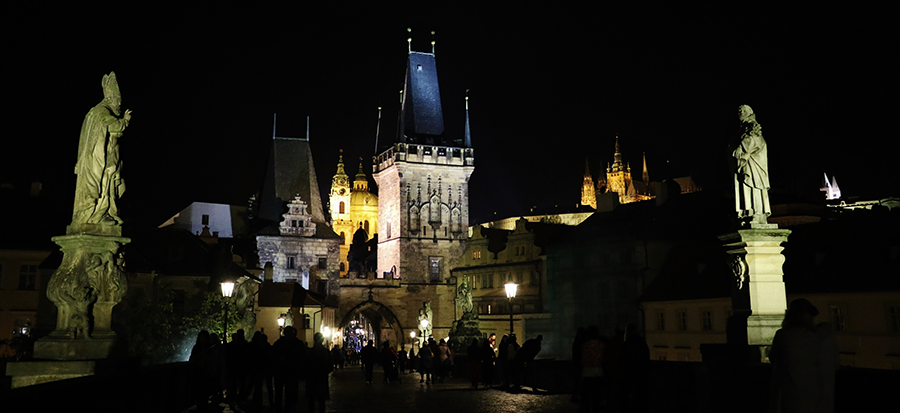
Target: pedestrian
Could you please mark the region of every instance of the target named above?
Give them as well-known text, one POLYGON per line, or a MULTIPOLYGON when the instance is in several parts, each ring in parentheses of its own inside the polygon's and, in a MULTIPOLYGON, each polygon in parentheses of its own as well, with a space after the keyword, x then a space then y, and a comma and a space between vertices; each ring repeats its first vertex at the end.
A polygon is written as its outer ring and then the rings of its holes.
POLYGON ((477 390, 480 373, 481 360, 482 356, 481 353, 482 349, 479 347, 477 339, 473 339, 471 344, 467 349, 467 359, 470 380, 473 388, 477 390))
POLYGON ((398 366, 398 355, 390 346, 389 341, 385 341, 382 346, 381 355, 381 361, 384 373, 383 383, 391 383, 395 381, 399 382, 399 376, 397 372, 398 366))
POLYGON ((297 338, 297 331, 293 326, 284 327, 283 334, 273 345, 273 351, 275 359, 274 381, 275 387, 275 404, 276 408, 283 406, 283 412, 288 413, 296 410, 298 398, 300 377, 303 372, 307 350, 305 343, 297 338))
POLYGON ((444 339, 440 339, 438 346, 438 353, 439 365, 438 369, 439 383, 443 383, 445 377, 450 374, 453 365, 452 352, 447 344, 444 339))
POLYGON ((343 352, 338 344, 334 344, 334 345, 331 351, 331 358, 334 364, 334 369, 343 368, 343 352))
POLYGON ((649 369, 649 348, 646 342, 639 332, 636 324, 630 323, 626 329, 625 338, 620 351, 620 355, 622 370, 621 393, 623 397, 623 402, 627 404, 624 408, 641 411, 646 411, 646 403, 645 390, 647 386, 647 380, 649 369))
POLYGON ((491 388, 493 384, 495 367, 494 365, 496 357, 490 340, 485 340, 482 346, 481 357, 481 371, 483 378, 483 383, 486 387, 491 388))
MULTIPOLYGON (((832 351, 823 349, 824 346, 833 347, 831 340, 826 344, 824 338, 828 338, 830 328, 824 325, 818 332, 813 318, 818 315, 818 309, 805 299, 796 299, 790 303, 781 328, 776 332, 769 354, 769 358, 773 366, 771 399, 769 408, 773 412, 816 412, 833 410, 833 393, 826 390, 825 382, 832 380, 836 357, 831 354, 827 361, 823 356, 832 351), (823 374, 825 370, 830 370, 831 374, 823 374), (828 367, 823 369, 823 360, 828 367), (829 399, 827 404, 824 399, 829 399)), ((832 384, 829 389, 834 389, 832 384)))
POLYGON ((509 339, 509 335, 503 335, 500 342, 498 350, 496 362, 497 372, 495 372, 501 383, 501 388, 508 388, 508 382, 507 378, 508 372, 507 362, 508 357, 507 350, 508 352, 509 339))
POLYGON ((418 371, 419 359, 414 350, 414 347, 411 347, 411 348, 408 355, 409 358, 408 363, 408 367, 410 372, 414 372, 418 371))
POLYGON ((518 389, 520 382, 520 366, 519 361, 521 360, 518 356, 518 352, 520 348, 515 334, 511 334, 508 341, 506 352, 505 387, 511 387, 514 389, 518 389))
POLYGON ((599 412, 602 390, 603 371, 602 366, 604 351, 604 345, 600 337, 598 326, 590 326, 585 335, 581 353, 582 388, 581 407, 581 412, 599 412))
POLYGON ((227 392, 227 397, 231 406, 244 400, 249 389, 248 385, 249 381, 249 363, 248 356, 249 343, 245 338, 245 333, 243 329, 238 329, 232 336, 232 341, 225 345, 226 362, 227 392))
POLYGON ((213 404, 217 405, 223 401, 226 382, 225 367, 226 358, 223 344, 219 337, 216 333, 210 333, 210 346, 209 351, 212 361, 214 382, 213 399, 213 404))
POLYGON ((420 383, 433 384, 434 358, 433 352, 430 345, 426 344, 419 350, 419 361, 420 383))
POLYGON ((265 385, 270 406, 274 404, 274 387, 272 381, 272 370, 273 366, 272 355, 272 346, 269 344, 265 335, 258 331, 254 333, 250 343, 249 351, 250 379, 250 389, 253 393, 252 405, 259 409, 262 405, 263 397, 262 395, 263 385, 265 385))
POLYGON ((374 340, 368 340, 367 344, 360 352, 360 356, 365 374, 366 385, 372 385, 374 366, 379 358, 378 350, 374 346, 374 340))
POLYGON ((408 359, 406 350, 405 349, 401 349, 398 353, 398 360, 399 366, 398 364, 399 371, 405 373, 407 367, 407 363, 408 359))
POLYGON ((210 410, 209 402, 215 388, 216 376, 216 367, 213 363, 213 359, 210 351, 211 345, 209 332, 205 330, 201 330, 198 334, 195 344, 192 349, 189 360, 189 373, 192 399, 196 406, 197 412, 206 412, 210 410))
POLYGON ((328 379, 329 374, 333 371, 335 363, 331 356, 332 353, 324 346, 324 337, 322 333, 315 333, 313 341, 314 345, 310 350, 307 358, 306 369, 307 374, 306 383, 306 395, 309 412, 315 412, 318 404, 318 412, 324 413, 326 409, 326 401, 330 399, 328 379))
POLYGON ((539 334, 536 338, 530 339, 525 341, 517 355, 519 357, 518 364, 522 369, 522 375, 524 383, 535 389, 536 379, 535 358, 542 348, 541 344, 542 342, 543 336, 539 334))

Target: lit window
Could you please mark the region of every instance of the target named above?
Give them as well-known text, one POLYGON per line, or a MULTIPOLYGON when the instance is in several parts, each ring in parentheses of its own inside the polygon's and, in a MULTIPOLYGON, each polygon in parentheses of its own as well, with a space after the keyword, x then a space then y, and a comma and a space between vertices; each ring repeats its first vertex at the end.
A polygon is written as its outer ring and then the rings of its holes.
POLYGON ((831 321, 834 331, 841 331, 845 330, 845 315, 844 311, 842 307, 837 305, 830 305, 831 321))
POLYGON ((712 331, 712 312, 710 311, 703 311, 701 312, 702 324, 702 330, 705 331, 712 331))
POLYGON ((474 251, 473 252, 473 259, 481 259, 481 250, 476 250, 474 251))
POLYGON ((431 281, 440 281, 440 258, 430 258, 430 273, 431 281))

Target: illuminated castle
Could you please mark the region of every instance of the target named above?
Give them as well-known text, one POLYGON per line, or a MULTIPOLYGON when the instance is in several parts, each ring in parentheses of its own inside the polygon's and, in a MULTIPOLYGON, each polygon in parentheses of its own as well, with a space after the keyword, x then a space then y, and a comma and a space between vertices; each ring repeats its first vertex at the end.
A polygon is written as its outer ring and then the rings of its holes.
POLYGON ((354 235, 360 229, 365 232, 367 241, 372 238, 377 231, 378 225, 378 196, 370 192, 368 188, 368 179, 363 169, 363 164, 360 160, 359 171, 356 175, 351 188, 351 183, 345 171, 343 159, 341 151, 336 173, 333 178, 329 199, 331 216, 331 225, 334 231, 339 234, 342 239, 340 247, 340 272, 342 276, 346 275, 349 269, 348 256, 350 245, 354 235))

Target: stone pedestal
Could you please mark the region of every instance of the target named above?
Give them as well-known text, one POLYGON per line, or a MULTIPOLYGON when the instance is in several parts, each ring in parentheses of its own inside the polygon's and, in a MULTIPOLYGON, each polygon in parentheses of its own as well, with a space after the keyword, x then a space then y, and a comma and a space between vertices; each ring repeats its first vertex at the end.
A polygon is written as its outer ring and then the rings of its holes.
POLYGON ((117 235, 121 233, 121 227, 88 228, 103 235, 84 233, 85 228, 72 226, 67 229, 67 235, 51 238, 60 246, 64 256, 61 264, 48 283, 47 296, 57 306, 58 312, 56 328, 49 336, 35 342, 34 357, 38 359, 65 360, 87 360, 108 358, 111 354, 116 341, 116 334, 111 328, 111 316, 113 307, 119 303, 127 291, 127 282, 124 271, 124 254, 121 248, 131 240, 117 235))
POLYGON ((723 242, 727 251, 734 278, 732 286, 733 309, 736 316, 747 316, 747 343, 734 344, 770 345, 783 319, 787 306, 782 267, 785 260, 781 244, 787 241, 790 230, 779 229, 775 224, 751 224, 750 228, 724 235, 719 237, 723 242))

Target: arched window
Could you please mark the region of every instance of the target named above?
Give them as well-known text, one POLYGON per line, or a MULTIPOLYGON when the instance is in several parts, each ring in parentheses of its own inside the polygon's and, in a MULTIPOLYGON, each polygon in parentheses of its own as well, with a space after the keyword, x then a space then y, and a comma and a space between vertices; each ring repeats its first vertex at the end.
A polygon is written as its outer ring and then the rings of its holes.
POLYGON ((339 212, 340 214, 344 214, 345 212, 345 203, 344 201, 340 201, 339 208, 339 212))
POLYGON ((341 242, 342 245, 346 244, 346 237, 345 232, 340 232, 340 236, 342 241, 341 242))
POLYGON ((369 228, 369 222, 367 219, 364 223, 364 228, 367 234, 369 234, 370 233, 369 228))
POLYGON ((344 262, 340 262, 340 271, 343 272, 345 271, 345 264, 344 262))

